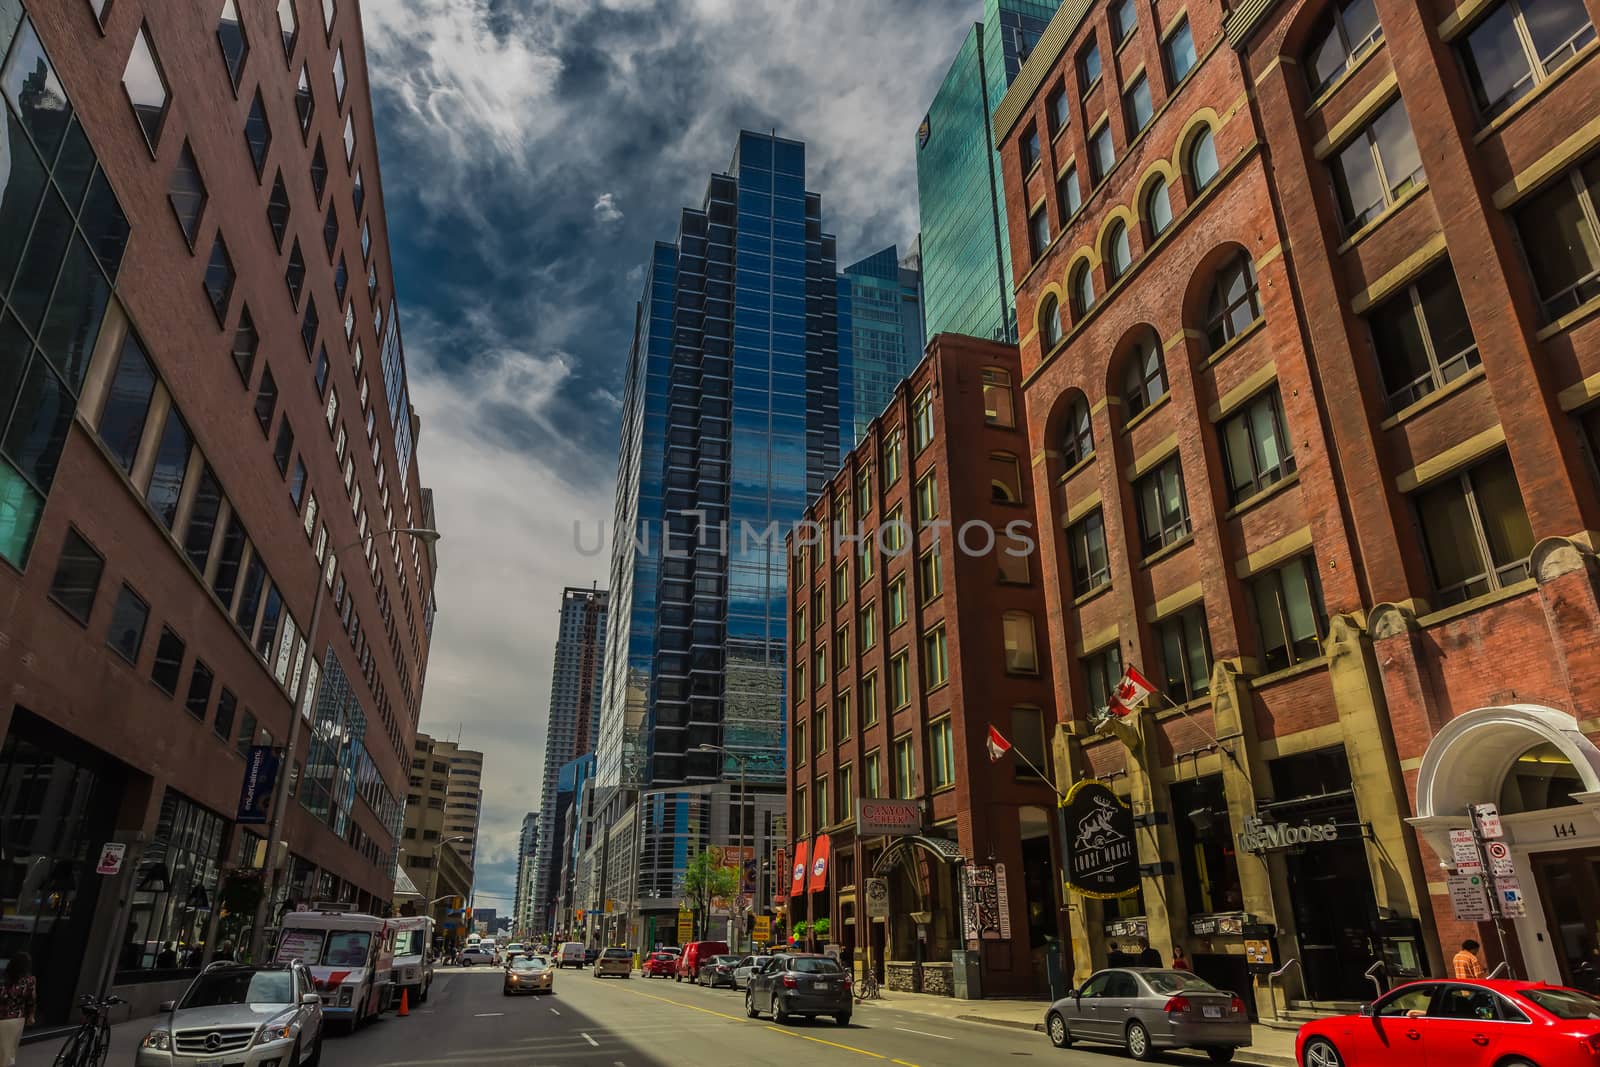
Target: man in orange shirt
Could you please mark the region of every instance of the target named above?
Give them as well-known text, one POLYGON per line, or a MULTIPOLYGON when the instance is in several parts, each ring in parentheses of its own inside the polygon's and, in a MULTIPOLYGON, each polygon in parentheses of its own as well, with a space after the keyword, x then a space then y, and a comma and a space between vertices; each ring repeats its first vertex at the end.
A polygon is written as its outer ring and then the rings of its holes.
POLYGON ((1475 939, 1468 939, 1462 942, 1461 949, 1453 956, 1452 967, 1454 977, 1458 979, 1481 979, 1485 977, 1485 971, 1478 955, 1480 944, 1475 939))

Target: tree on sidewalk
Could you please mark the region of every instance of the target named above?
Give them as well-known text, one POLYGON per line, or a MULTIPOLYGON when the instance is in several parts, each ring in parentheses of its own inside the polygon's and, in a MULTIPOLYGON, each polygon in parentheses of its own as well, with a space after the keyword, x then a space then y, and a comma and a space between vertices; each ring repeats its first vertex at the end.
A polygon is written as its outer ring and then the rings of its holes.
POLYGON ((738 870, 723 865, 720 850, 708 848, 690 859, 684 875, 682 896, 696 917, 696 931, 699 936, 705 936, 711 903, 716 898, 731 899, 739 888, 738 870))

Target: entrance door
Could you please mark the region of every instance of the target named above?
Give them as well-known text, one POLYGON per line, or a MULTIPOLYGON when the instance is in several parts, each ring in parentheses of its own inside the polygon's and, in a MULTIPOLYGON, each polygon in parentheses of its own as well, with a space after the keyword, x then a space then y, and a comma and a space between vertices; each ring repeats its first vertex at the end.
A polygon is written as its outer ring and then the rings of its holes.
POLYGON ((1535 854, 1530 857, 1563 981, 1567 984, 1600 995, 1600 848, 1535 854))
POLYGON ((1376 923, 1376 908, 1362 840, 1352 839, 1303 846, 1286 856, 1306 995, 1316 1001, 1361 1001, 1371 997, 1372 986, 1363 974, 1377 957, 1372 933, 1376 923))

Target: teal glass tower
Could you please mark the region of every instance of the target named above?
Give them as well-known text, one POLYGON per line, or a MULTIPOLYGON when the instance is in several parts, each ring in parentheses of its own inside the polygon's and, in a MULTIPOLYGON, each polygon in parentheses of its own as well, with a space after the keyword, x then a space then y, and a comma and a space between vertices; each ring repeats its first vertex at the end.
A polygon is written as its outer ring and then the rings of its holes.
POLYGON ((853 381, 853 442, 860 443, 872 421, 888 406, 896 386, 919 362, 924 348, 919 270, 900 260, 897 247, 891 245, 843 269, 840 276, 839 341, 841 352, 848 350, 848 362, 853 381))
POLYGON ((972 25, 918 129, 916 150, 920 213, 924 318, 927 337, 948 332, 1005 341, 1017 340, 1010 251, 999 159, 992 137, 992 113, 1058 7, 1060 0, 984 0, 984 19, 972 25))

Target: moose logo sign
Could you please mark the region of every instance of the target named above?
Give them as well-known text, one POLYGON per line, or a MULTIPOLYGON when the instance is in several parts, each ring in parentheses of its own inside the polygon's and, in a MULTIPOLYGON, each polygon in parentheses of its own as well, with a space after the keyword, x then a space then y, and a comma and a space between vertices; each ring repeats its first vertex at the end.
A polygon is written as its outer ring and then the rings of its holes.
POLYGON ((1066 797, 1062 808, 1063 838, 1067 844, 1067 883, 1075 891, 1090 898, 1105 899, 1129 895, 1139 888, 1139 873, 1132 812, 1104 783, 1085 779, 1076 784, 1066 797))

